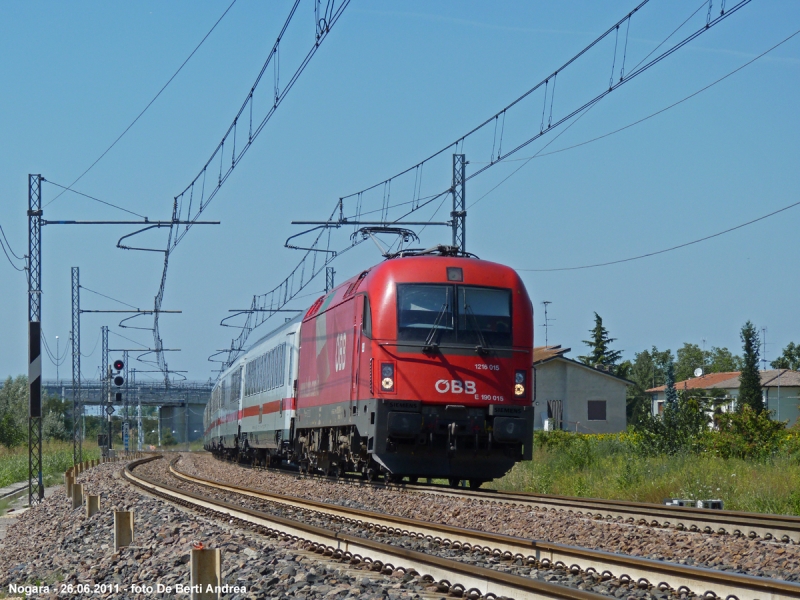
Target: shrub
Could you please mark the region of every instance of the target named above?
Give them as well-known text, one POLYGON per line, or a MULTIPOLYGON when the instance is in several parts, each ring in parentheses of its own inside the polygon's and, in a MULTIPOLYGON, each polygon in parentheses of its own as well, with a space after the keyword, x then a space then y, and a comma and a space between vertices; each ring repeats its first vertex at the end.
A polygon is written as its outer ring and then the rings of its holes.
POLYGON ((786 440, 786 427, 787 421, 772 421, 767 411, 756 411, 747 405, 743 405, 739 412, 723 413, 717 417, 718 430, 715 435, 709 437, 707 449, 724 458, 758 459, 762 460, 775 454, 786 440))

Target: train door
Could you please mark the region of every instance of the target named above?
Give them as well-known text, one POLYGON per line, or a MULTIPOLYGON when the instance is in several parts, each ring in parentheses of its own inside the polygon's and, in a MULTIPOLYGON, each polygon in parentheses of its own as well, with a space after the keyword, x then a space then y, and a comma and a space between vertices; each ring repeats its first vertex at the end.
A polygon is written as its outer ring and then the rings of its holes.
POLYGON ((354 332, 353 341, 354 339, 352 354, 352 368, 350 392, 350 415, 352 415, 354 403, 359 399, 359 385, 361 366, 361 361, 360 359, 363 339, 362 332, 362 323, 364 311, 364 302, 361 297, 356 297, 354 304, 354 319, 353 328, 354 332))
POLYGON ((356 321, 358 329, 356 337, 357 345, 354 356, 355 356, 354 364, 358 370, 356 384, 357 388, 356 395, 357 400, 372 398, 372 392, 371 385, 373 377, 371 359, 371 314, 368 296, 365 294, 358 300, 357 319, 356 321))

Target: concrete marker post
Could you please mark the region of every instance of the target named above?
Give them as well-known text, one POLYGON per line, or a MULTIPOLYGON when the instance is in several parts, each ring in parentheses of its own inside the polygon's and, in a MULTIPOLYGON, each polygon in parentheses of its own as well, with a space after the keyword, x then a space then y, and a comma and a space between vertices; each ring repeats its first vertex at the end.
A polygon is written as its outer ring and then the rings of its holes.
POLYGON ((83 484, 74 484, 72 487, 72 506, 73 510, 82 506, 83 502, 83 484))
POLYGON ((114 549, 117 553, 121 547, 128 546, 132 544, 134 537, 134 511, 115 511, 114 516, 114 549))
POLYGON ((87 494, 86 509, 86 517, 88 518, 92 517, 95 513, 99 512, 100 506, 100 497, 101 496, 97 495, 87 494))
POLYGON ((191 553, 191 600, 218 600, 221 596, 220 589, 222 585, 221 576, 221 549, 192 548, 191 553), (214 590, 209 593, 209 589, 214 590))

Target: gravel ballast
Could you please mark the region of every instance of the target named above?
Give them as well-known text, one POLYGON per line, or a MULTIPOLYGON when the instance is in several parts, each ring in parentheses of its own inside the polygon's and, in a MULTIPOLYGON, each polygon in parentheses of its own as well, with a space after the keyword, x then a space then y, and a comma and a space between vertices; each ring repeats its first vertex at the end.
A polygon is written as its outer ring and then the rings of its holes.
POLYGON ((666 598, 672 593, 652 588, 641 587, 634 581, 622 581, 616 578, 603 577, 596 573, 571 573, 561 569, 537 568, 527 564, 523 560, 509 561, 486 555, 481 551, 469 552, 412 536, 404 536, 380 531, 355 523, 345 523, 321 513, 236 493, 187 482, 173 476, 169 471, 167 461, 155 461, 136 468, 136 474, 186 491, 262 512, 339 532, 405 548, 410 550, 516 575, 548 583, 554 583, 619 598, 630 596, 644 600, 657 600, 666 598))
POLYGON ((87 520, 83 507, 73 510, 62 486, 41 504, 19 515, 0 545, 0 593, 22 597, 9 586, 38 586, 38 593, 27 595, 39 598, 159 598, 190 597, 176 593, 177 585, 190 585, 189 563, 191 546, 196 542, 222 550, 222 583, 246 589, 223 594, 223 598, 250 599, 270 597, 285 598, 356 598, 363 600, 374 598, 444 598, 436 585, 402 573, 386 576, 331 560, 322 559, 296 543, 281 542, 238 524, 200 515, 141 493, 118 477, 123 463, 100 465, 81 474, 77 482, 85 484, 84 493, 101 495, 101 511, 87 520), (113 510, 134 510, 134 545, 114 554, 113 543, 113 510), (162 591, 167 585, 172 592, 162 591))
POLYGON ((800 546, 758 539, 739 538, 723 534, 709 534, 680 531, 672 527, 660 528, 630 524, 617 521, 595 520, 576 514, 539 511, 521 505, 499 504, 489 501, 457 498, 374 487, 345 485, 316 478, 300 478, 296 474, 253 470, 217 460, 205 453, 183 454, 176 468, 185 473, 226 483, 359 509, 365 509, 420 520, 642 557, 790 581, 800 581, 800 546))

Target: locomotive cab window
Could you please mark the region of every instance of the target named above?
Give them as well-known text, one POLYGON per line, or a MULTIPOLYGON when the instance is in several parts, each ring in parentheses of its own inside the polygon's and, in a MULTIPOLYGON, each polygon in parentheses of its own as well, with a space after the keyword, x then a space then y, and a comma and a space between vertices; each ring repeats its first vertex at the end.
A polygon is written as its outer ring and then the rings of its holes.
POLYGON ((441 284, 398 284, 397 289, 398 341, 428 342, 441 345, 451 343, 497 347, 508 347, 512 346, 511 290, 505 289, 441 284))
POLYGON ((459 342, 466 343, 485 344, 496 347, 508 347, 512 346, 511 321, 511 295, 510 290, 500 289, 458 286, 458 296, 459 342))
POLYGON ((398 341, 426 341, 432 333, 437 336, 436 343, 455 342, 455 325, 453 312, 454 287, 449 285, 407 284, 397 285, 398 327, 398 341))

